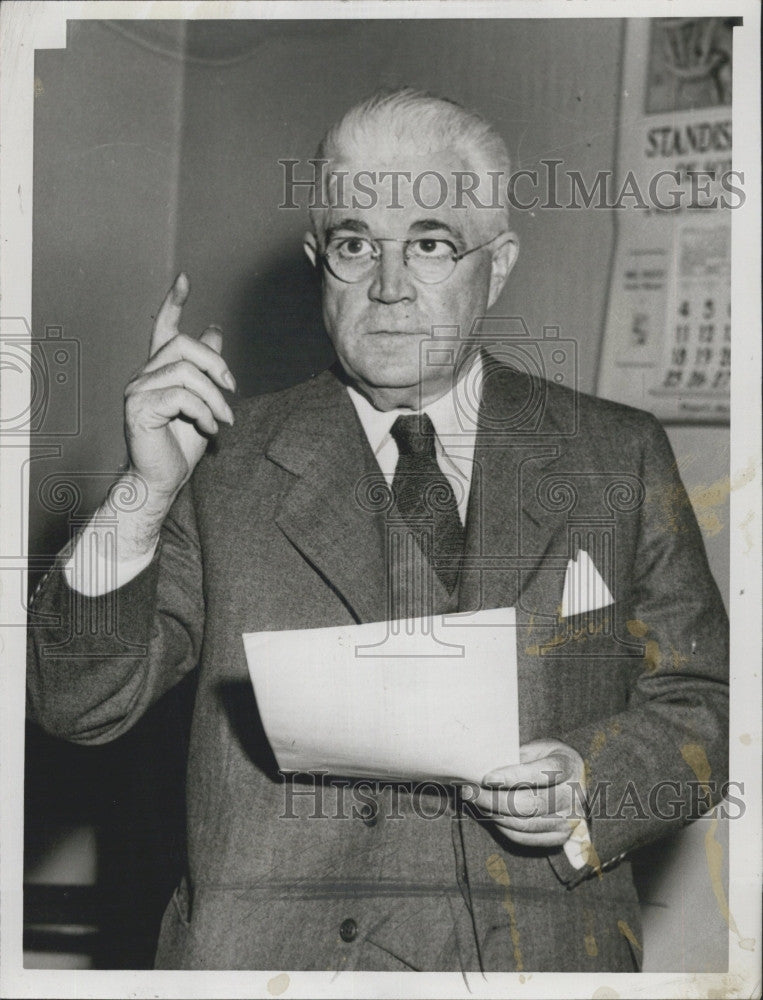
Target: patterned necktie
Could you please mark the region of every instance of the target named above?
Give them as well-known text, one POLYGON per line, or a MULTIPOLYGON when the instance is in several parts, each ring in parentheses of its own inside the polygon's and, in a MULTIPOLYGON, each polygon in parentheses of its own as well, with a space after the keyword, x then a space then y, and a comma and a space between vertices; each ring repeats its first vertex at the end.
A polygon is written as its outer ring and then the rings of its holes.
POLYGON ((407 522, 423 534, 431 531, 431 553, 435 570, 449 592, 453 592, 458 581, 459 567, 457 562, 450 566, 441 565, 441 560, 460 558, 463 552, 464 530, 459 517, 457 501, 451 484, 438 465, 435 450, 435 432, 430 418, 425 413, 397 417, 390 432, 400 450, 392 487, 398 509, 407 522))

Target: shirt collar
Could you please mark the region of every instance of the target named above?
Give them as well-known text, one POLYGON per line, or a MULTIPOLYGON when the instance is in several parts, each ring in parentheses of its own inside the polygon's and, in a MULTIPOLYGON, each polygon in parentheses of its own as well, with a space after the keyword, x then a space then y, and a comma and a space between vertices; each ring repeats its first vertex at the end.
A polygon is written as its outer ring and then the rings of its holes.
POLYGON ((483 364, 481 355, 478 351, 459 379, 456 385, 442 396, 419 411, 401 408, 384 411, 378 410, 351 385, 347 389, 375 456, 383 446, 390 435, 391 428, 398 416, 424 412, 430 417, 441 446, 447 452, 451 447, 466 443, 465 439, 471 440, 477 433, 477 411, 481 398, 483 364))

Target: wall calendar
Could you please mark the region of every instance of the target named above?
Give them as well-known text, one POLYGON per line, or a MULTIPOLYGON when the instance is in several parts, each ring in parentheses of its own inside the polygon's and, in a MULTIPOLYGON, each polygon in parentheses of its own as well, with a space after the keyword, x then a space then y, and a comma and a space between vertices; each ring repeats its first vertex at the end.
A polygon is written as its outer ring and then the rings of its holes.
POLYGON ((626 29, 617 172, 621 193, 616 219, 616 241, 597 389, 599 395, 647 409, 666 422, 728 422, 731 349, 730 256, 733 209, 744 203, 743 176, 732 169, 731 85, 733 18, 705 18, 630 20, 626 29))

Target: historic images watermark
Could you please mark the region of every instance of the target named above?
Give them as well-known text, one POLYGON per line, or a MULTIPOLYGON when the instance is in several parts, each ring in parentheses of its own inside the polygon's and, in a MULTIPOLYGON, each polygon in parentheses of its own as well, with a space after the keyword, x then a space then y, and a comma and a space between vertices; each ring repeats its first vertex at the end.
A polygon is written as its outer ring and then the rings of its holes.
MULTIPOLYGON (((16 588, 28 613, 28 622, 1 622, 7 627, 50 627, 51 617, 37 612, 34 605, 40 582, 30 600, 26 600, 25 574, 30 571, 47 575, 52 564, 65 567, 70 581, 81 581, 86 572, 94 593, 102 595, 95 609, 86 603, 83 590, 71 589, 67 629, 62 632, 56 656, 77 656, 77 639, 97 631, 105 643, 99 652, 106 657, 123 655, 128 647, 135 653, 135 647, 119 638, 119 597, 117 588, 118 528, 121 515, 143 508, 148 496, 148 486, 141 476, 125 469, 74 469, 31 478, 27 488, 20 473, 18 487, 22 508, 18 550, 4 558, 2 566, 8 589, 16 588), (67 517, 69 541, 62 551, 27 552, 26 529, 23 513, 31 502, 44 516, 67 517), (106 499, 95 515, 91 512, 92 498, 106 493, 106 499), (86 546, 76 547, 81 533, 89 525, 92 529, 86 546)), ((21 468, 29 470, 34 462, 60 458, 65 443, 82 435, 83 346, 80 340, 66 335, 63 325, 47 324, 42 337, 33 337, 29 324, 23 317, 0 317, 0 365, 6 376, 10 399, 17 404, 6 407, 0 421, 3 448, 21 448, 29 441, 29 457, 21 468)))
MULTIPOLYGON (((285 820, 377 820, 398 821, 411 814, 420 819, 437 820, 462 806, 469 806, 489 788, 492 812, 519 815, 529 818, 537 815, 562 816, 556 810, 556 797, 562 786, 556 783, 564 776, 562 771, 543 771, 549 783, 541 789, 530 783, 520 783, 510 788, 485 786, 474 782, 443 783, 434 780, 414 781, 380 781, 337 777, 324 770, 313 770, 299 774, 281 772, 282 805, 279 818, 285 820), (534 811, 518 807, 517 796, 525 805, 527 791, 536 792, 542 800, 534 811), (407 800, 410 808, 401 809, 403 795, 407 800)), ((738 819, 746 813, 744 782, 735 781, 691 780, 684 783, 664 778, 645 790, 632 781, 616 786, 608 780, 597 782, 595 789, 587 789, 579 782, 565 782, 564 787, 572 791, 572 806, 565 806, 564 816, 576 815, 591 821, 609 820, 687 822, 702 816, 719 798, 718 813, 722 819, 738 819)))
MULTIPOLYGON (((697 169, 688 165, 680 169, 656 169, 646 182, 631 169, 621 177, 610 170, 599 170, 589 177, 574 169, 564 169, 563 159, 541 159, 539 169, 470 171, 344 170, 331 165, 327 159, 279 159, 282 172, 282 199, 279 209, 342 210, 367 210, 379 207, 402 209, 404 199, 430 212, 442 208, 491 210, 510 209, 527 210, 608 209, 612 210, 635 209, 671 212, 687 209, 737 209, 745 205, 744 172, 731 169, 729 125, 727 160, 720 161, 713 169, 697 169)), ((677 140, 664 135, 653 136, 654 152, 674 147, 677 140)), ((720 132, 718 142, 725 142, 724 133, 720 132)))

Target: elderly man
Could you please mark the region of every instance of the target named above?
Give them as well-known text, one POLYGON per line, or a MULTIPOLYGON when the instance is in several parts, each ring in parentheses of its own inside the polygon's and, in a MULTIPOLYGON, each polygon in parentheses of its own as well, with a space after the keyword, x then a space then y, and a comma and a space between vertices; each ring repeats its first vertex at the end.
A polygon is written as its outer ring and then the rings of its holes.
POLYGON ((510 169, 504 144, 481 117, 445 100, 406 90, 372 97, 351 110, 327 134, 317 156, 327 163, 304 249, 321 276, 324 322, 339 364, 303 385, 230 406, 225 394, 236 386, 222 356, 222 334, 211 326, 196 340, 178 331, 188 280, 178 277, 156 320, 149 361, 126 389, 125 420, 130 466, 101 511, 112 516, 121 486, 143 483, 142 503, 119 511, 116 549, 92 563, 84 554, 115 531, 113 516, 95 519, 49 574, 36 595, 36 608, 60 623, 32 630, 29 676, 30 712, 51 732, 88 745, 122 735, 158 697, 190 671, 199 671, 188 766, 188 870, 164 914, 156 966, 208 969, 523 970, 633 971, 641 966, 640 929, 628 852, 675 829, 717 799, 727 764, 726 619, 666 437, 656 420, 644 413, 574 393, 504 360, 531 354, 522 340, 487 341, 484 317, 504 286, 518 253, 504 203, 484 197, 510 169), (342 777, 284 783, 262 727, 248 676, 242 635, 265 630, 292 630, 505 607, 516 608, 521 762, 502 760, 471 790, 369 780, 350 810, 342 777), (389 514, 410 528, 416 544, 393 566, 389 514), (368 484, 384 487, 388 503, 368 503, 368 484), (574 568, 593 584, 572 597, 574 568))

